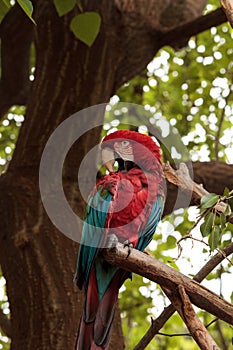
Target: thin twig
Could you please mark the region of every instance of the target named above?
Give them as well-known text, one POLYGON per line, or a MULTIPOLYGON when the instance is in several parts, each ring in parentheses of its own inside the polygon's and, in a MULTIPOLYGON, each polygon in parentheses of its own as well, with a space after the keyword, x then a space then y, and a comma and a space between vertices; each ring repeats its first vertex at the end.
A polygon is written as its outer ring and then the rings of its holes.
POLYGON ((189 333, 183 333, 171 334, 159 332, 156 334, 168 337, 175 337, 184 336, 188 336, 192 337, 193 336, 189 333))
POLYGON ((218 321, 220 319, 216 318, 214 319, 208 323, 205 327, 208 328, 214 323, 218 321))

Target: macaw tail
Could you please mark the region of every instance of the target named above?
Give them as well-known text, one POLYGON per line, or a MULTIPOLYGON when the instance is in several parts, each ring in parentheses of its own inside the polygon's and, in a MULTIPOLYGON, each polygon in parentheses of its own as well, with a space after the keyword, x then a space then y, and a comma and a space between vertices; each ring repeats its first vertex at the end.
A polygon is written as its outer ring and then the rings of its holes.
POLYGON ((75 350, 107 350, 108 348, 115 311, 117 303, 119 289, 124 281, 126 276, 126 271, 118 270, 112 279, 101 300, 98 297, 98 290, 95 272, 93 267, 90 273, 83 314, 81 318, 76 343, 75 350))

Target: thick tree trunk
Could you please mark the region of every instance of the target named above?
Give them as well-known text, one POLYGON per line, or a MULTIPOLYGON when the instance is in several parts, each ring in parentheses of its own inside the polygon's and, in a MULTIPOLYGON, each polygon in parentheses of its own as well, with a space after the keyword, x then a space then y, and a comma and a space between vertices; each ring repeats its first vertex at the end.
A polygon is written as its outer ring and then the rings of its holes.
MULTIPOLYGON (((113 90, 114 80, 113 69, 117 62, 116 48, 110 47, 105 34, 100 35, 98 42, 91 50, 75 38, 69 29, 69 18, 64 20, 59 18, 51 1, 36 1, 35 17, 37 24, 35 28, 36 62, 36 74, 24 123, 19 136, 15 153, 7 173, 1 177, 0 186, 1 199, 0 244, 0 263, 7 282, 7 291, 10 303, 12 332, 12 350, 26 349, 24 350, 73 349, 80 316, 82 311, 82 295, 74 285, 73 280, 77 255, 78 245, 59 232, 48 219, 41 202, 38 183, 39 165, 44 146, 56 126, 73 113, 85 107, 109 100, 113 90)), ((66 161, 63 180, 66 193, 73 207, 80 213, 85 209, 76 185, 76 176, 79 165, 85 153, 98 142, 101 129, 97 128, 89 134, 85 135, 66 161)), ((120 321, 118 312, 116 319, 112 342, 118 345, 118 349, 123 349, 123 340, 120 321)), ((111 7, 105 4, 104 13, 109 22, 113 15, 111 7)), ((101 124, 103 116, 96 116, 101 124)), ((93 10, 96 6, 92 1, 93 10)), ((86 176, 88 182, 88 168, 86 176)))

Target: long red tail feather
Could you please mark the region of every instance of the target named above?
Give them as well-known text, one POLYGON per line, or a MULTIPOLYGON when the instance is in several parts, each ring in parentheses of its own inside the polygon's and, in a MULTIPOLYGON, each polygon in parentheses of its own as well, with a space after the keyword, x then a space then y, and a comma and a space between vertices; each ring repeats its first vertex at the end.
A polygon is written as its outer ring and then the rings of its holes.
POLYGON ((121 270, 118 270, 109 285, 104 295, 100 301, 98 299, 98 295, 97 284, 94 269, 93 269, 90 274, 88 289, 86 296, 84 313, 80 321, 79 329, 75 347, 75 350, 107 350, 108 348, 110 337, 118 296, 119 289, 127 276, 127 273, 121 270))

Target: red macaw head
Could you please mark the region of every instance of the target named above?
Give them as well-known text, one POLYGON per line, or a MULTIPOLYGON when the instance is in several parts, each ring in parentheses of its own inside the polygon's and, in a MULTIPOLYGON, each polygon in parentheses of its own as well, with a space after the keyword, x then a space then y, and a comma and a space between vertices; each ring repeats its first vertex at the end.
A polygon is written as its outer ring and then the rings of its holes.
POLYGON ((126 130, 119 130, 108 135, 104 138, 101 145, 102 151, 102 158, 106 168, 110 171, 114 171, 113 166, 116 160, 118 161, 119 165, 123 167, 130 164, 135 164, 140 167, 147 171, 153 170, 153 167, 158 165, 158 162, 161 163, 161 153, 160 148, 156 142, 149 136, 138 132, 126 130))

